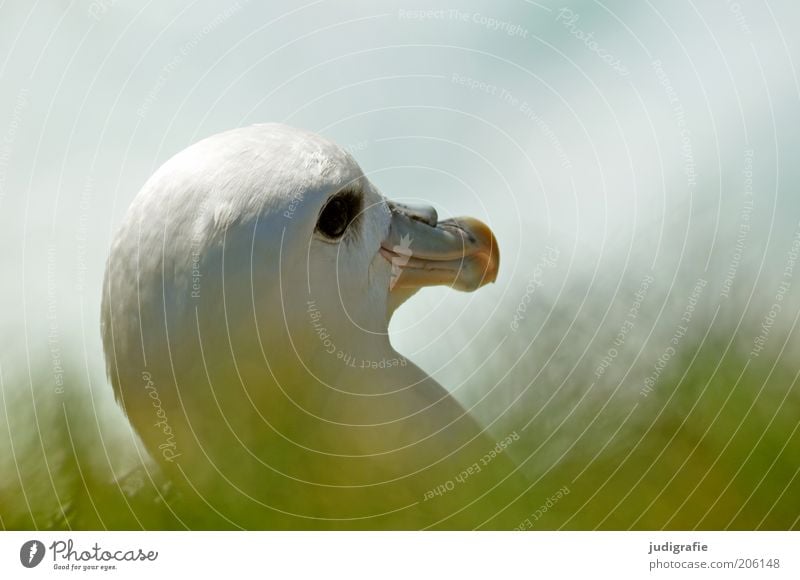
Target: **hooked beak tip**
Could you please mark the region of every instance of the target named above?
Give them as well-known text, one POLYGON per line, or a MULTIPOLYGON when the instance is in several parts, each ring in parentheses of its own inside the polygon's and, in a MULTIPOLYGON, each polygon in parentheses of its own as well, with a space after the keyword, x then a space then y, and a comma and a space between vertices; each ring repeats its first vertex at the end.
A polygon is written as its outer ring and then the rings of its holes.
POLYGON ((484 223, 474 218, 466 217, 455 220, 475 237, 481 250, 477 252, 475 257, 480 259, 483 263, 483 278, 481 284, 495 282, 499 272, 500 257, 499 248, 496 238, 492 230, 484 223))
POLYGON ((381 246, 380 255, 392 265, 391 288, 416 288, 435 285, 446 285, 461 291, 473 291, 486 284, 495 282, 498 275, 500 258, 498 243, 491 229, 481 221, 470 217, 462 217, 445 220, 432 225, 405 215, 393 215, 390 234, 381 246))

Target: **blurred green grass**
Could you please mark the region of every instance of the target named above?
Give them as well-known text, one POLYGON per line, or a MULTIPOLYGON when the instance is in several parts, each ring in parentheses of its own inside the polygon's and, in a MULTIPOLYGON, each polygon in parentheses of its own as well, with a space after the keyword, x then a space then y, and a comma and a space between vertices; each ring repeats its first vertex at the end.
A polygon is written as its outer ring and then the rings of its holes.
MULTIPOLYGON (((628 396, 611 400, 610 407, 619 405, 611 420, 591 422, 598 408, 575 414, 558 428, 570 433, 586 432, 578 439, 569 435, 569 444, 575 443, 560 461, 542 460, 533 493, 545 499, 564 485, 571 491, 536 522, 535 529, 631 529, 780 530, 797 529, 800 524, 800 429, 800 391, 797 386, 798 373, 793 366, 763 357, 750 362, 733 348, 722 358, 726 342, 707 339, 703 345, 685 345, 651 394, 633 401, 628 396)), ((528 441, 541 441, 552 435, 553 424, 535 420, 526 431, 528 441)))
MULTIPOLYGON (((579 398, 567 389, 550 403, 552 412, 542 413, 523 430, 538 408, 518 403, 505 422, 523 435, 513 453, 532 483, 527 502, 510 506, 531 529, 692 529, 783 530, 800 528, 800 428, 800 398, 795 367, 782 359, 765 356, 751 360, 725 341, 708 338, 701 344, 684 344, 649 397, 617 392, 601 414, 597 402, 579 398), (532 518, 531 506, 545 505, 550 497, 565 487, 569 492, 532 518)), ((0 416, 0 448, 3 468, 0 483, 0 523, 4 529, 177 529, 188 527, 224 527, 224 523, 174 494, 162 479, 150 480, 147 469, 132 469, 140 452, 120 413, 100 418, 93 400, 107 398, 107 393, 93 392, 79 379, 75 360, 66 360, 64 395, 54 395, 52 380, 43 372, 31 379, 4 371, 0 416)), ((91 379, 94 390, 107 388, 102 376, 91 379)))

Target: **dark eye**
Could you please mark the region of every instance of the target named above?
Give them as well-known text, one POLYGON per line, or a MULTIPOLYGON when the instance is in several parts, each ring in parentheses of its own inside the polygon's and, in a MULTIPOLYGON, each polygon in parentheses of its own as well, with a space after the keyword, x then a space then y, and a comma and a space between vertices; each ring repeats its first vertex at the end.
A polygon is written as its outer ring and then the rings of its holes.
POLYGON ((348 227, 358 214, 360 202, 358 196, 350 192, 338 194, 329 199, 323 208, 319 216, 316 229, 325 236, 332 239, 338 239, 343 235, 348 227))

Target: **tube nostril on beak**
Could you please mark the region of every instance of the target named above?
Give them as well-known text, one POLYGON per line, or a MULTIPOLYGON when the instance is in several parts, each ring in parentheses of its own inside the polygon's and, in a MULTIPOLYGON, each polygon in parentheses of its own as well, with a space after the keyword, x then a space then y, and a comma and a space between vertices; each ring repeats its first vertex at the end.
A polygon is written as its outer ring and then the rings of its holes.
POLYGON ((420 204, 416 204, 400 203, 392 201, 388 201, 389 206, 393 212, 400 213, 410 218, 421 222, 431 226, 436 226, 438 222, 438 215, 435 209, 431 206, 420 204))

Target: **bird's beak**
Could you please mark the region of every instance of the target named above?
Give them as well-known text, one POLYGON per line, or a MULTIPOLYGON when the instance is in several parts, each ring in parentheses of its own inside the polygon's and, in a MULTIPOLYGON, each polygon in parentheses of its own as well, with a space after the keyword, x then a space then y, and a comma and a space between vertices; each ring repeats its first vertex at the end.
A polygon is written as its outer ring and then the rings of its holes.
POLYGON ((391 222, 388 236, 382 241, 380 253, 392 266, 390 290, 415 289, 426 286, 447 285, 462 291, 473 291, 496 279, 499 266, 499 251, 496 239, 488 226, 475 218, 461 217, 440 221, 434 208, 426 206, 412 206, 388 201, 391 212, 391 222))

